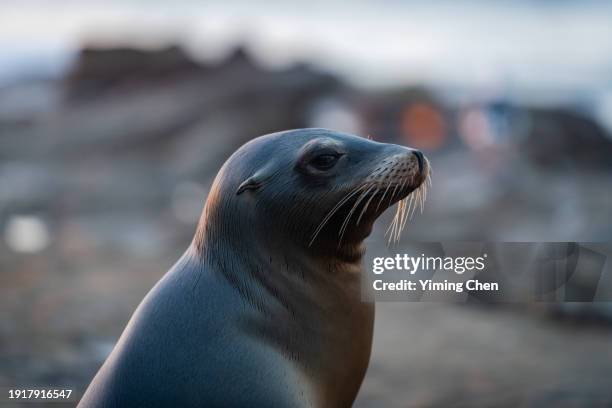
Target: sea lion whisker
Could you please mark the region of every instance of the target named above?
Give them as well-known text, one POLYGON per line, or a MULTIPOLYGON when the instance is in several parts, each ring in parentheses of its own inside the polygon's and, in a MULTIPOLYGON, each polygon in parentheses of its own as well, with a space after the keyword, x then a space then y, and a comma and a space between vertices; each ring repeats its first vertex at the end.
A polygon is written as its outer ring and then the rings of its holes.
POLYGON ((376 185, 376 189, 371 195, 369 199, 366 203, 359 216, 357 220, 356 225, 359 225, 360 222, 369 205, 380 189, 380 185, 376 185))
POLYGON ((339 232, 340 237, 338 245, 340 246, 345 231, 349 221, 352 216, 353 213, 363 199, 374 186, 372 182, 368 185, 371 186, 366 190, 362 192, 362 193, 356 201, 345 219, 343 223, 339 232))
POLYGON ((401 200, 398 206, 399 211, 398 224, 398 238, 399 240, 399 235, 401 232, 403 228, 403 218, 404 220, 406 210, 407 202, 406 198, 405 198, 401 200))
POLYGON ((393 198, 394 199, 396 194, 398 190, 399 184, 395 184, 395 188, 394 186, 393 192, 391 196, 390 202, 393 202, 393 198))
POLYGON ((401 199, 402 206, 402 210, 400 216, 398 220, 398 227, 397 227, 395 239, 398 243, 401 236, 401 234, 404 229, 406 225, 409 213, 409 206, 411 202, 412 201, 409 201, 408 197, 407 197, 402 200, 401 199))
POLYGON ((424 209, 424 189, 420 188, 419 187, 419 191, 420 207, 420 212, 422 213, 424 209))
POLYGON ((325 225, 338 210, 353 196, 366 187, 369 184, 365 184, 357 187, 351 191, 333 207, 323 219, 313 234, 309 246, 312 246, 317 236, 325 225))
POLYGON ((376 210, 377 212, 380 206, 383 202, 385 197, 391 186, 391 184, 389 183, 386 188, 376 208, 376 210))
POLYGON ((371 191, 374 186, 374 183, 370 183, 369 188, 363 191, 356 201, 347 215, 340 229, 339 234, 340 237, 338 245, 340 246, 344 234, 351 218, 354 212, 358 207, 361 202, 367 195, 371 191))
POLYGON ((405 217, 405 213, 407 202, 406 198, 405 198, 401 200, 402 202, 402 211, 399 219, 398 222, 397 236, 396 241, 400 242, 399 241, 401 236, 401 234, 404 228, 405 224, 403 221, 405 217))
POLYGON ((389 238, 388 242, 390 245, 391 241, 391 237, 393 236, 394 227, 396 222, 396 217, 394 216, 391 223, 387 229, 385 233, 385 236, 389 234, 389 238), (391 230, 391 234, 390 232, 391 230))
MULTIPOLYGON (((428 184, 431 185, 431 175, 428 173, 424 182, 415 190, 406 197, 398 202, 398 205, 393 219, 385 234, 385 235, 389 234, 389 243, 394 242, 399 242, 401 235, 407 224, 408 219, 412 218, 418 206, 421 213, 423 212, 428 188, 428 184)), ((407 179, 405 179, 400 186, 399 191, 403 189, 407 179)), ((391 201, 394 198, 397 190, 397 185, 391 197, 391 201)))
POLYGON ((407 218, 409 213, 409 204, 410 202, 408 197, 401 201, 404 201, 404 207, 402 213, 402 215, 400 221, 400 227, 401 231, 405 227, 407 218))
POLYGON ((333 207, 324 218, 319 225, 313 234, 312 238, 309 244, 310 247, 317 236, 325 225, 338 210, 353 196, 358 193, 361 189, 366 186, 362 185, 356 188, 350 192, 333 207))
MULTIPOLYGON (((363 198, 365 194, 369 191, 372 186, 372 183, 368 183, 364 185, 364 188, 360 189, 360 193, 359 195, 351 207, 349 214, 351 214, 355 209, 355 208, 363 198)), ((343 227, 346 222, 346 217, 344 221, 343 221, 342 225, 343 227)))
POLYGON ((395 214, 390 226, 389 227, 386 232, 385 235, 389 234, 389 239, 388 243, 390 243, 395 240, 396 232, 398 225, 399 214, 401 210, 400 208, 402 205, 400 200, 400 203, 398 203, 398 207, 395 214))
POLYGON ((400 201, 397 206, 396 211, 394 215, 394 225, 393 232, 395 233, 396 230, 399 224, 399 216, 401 213, 402 204, 400 201))
POLYGON ((404 228, 406 224, 408 219, 412 216, 410 214, 412 208, 414 204, 414 196, 415 195, 411 194, 407 197, 406 196, 407 204, 407 208, 406 213, 402 221, 402 229, 404 228))
POLYGON ((401 231, 401 221, 405 205, 405 201, 403 200, 402 199, 398 205, 397 217, 398 216, 395 234, 395 241, 398 242, 399 240, 400 235, 401 231))
MULTIPOLYGON (((393 219, 392 223, 387 231, 388 234, 389 230, 391 228, 391 232, 389 241, 390 243, 393 236, 394 238, 398 215, 400 210, 400 207, 398 203, 398 208, 396 209, 396 213, 393 219)), ((390 202, 392 202, 396 195, 398 190, 399 184, 400 183, 396 183, 394 188, 390 200, 390 202)))
POLYGON ((402 221, 404 217, 406 209, 406 199, 401 199, 398 205, 399 213, 399 218, 398 223, 399 221, 399 226, 401 229, 402 223, 402 221))
POLYGON ((399 242, 400 226, 401 226, 400 223, 399 212, 395 228, 394 242, 396 243, 399 242))
MULTIPOLYGON (((405 214, 409 208, 407 198, 406 196, 405 198, 401 200, 402 205, 402 209, 400 219, 400 229, 403 229, 405 214)), ((403 182, 402 182, 400 190, 403 190, 408 180, 407 178, 404 178, 403 182)))

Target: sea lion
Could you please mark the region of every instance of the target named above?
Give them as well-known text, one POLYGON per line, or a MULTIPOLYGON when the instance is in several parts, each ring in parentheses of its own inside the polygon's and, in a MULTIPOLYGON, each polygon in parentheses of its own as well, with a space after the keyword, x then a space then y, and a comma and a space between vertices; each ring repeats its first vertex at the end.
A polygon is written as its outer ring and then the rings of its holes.
POLYGON ((373 334, 374 304, 361 301, 361 259, 364 252, 363 240, 370 234, 374 221, 386 208, 402 199, 396 223, 399 229, 405 221, 407 195, 423 186, 429 172, 429 162, 416 150, 323 129, 300 129, 271 134, 254 139, 237 150, 222 167, 211 187, 193 242, 181 258, 141 302, 114 349, 82 397, 79 407, 349 407, 356 397, 368 365, 373 334))

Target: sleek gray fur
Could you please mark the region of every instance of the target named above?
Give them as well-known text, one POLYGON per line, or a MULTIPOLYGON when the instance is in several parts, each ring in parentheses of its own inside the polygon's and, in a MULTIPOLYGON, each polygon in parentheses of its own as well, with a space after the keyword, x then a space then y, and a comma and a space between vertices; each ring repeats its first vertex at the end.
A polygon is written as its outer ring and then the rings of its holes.
POLYGON ((386 208, 405 197, 425 180, 422 155, 407 148, 381 143, 324 129, 301 129, 262 136, 244 145, 229 158, 218 174, 208 197, 193 243, 177 263, 155 286, 138 307, 114 349, 88 388, 78 407, 348 407, 353 403, 366 371, 370 355, 374 317, 374 304, 362 302, 360 281, 364 239, 370 232, 374 221, 386 208), (352 191, 371 178, 372 173, 380 175, 373 202, 357 223, 357 218, 367 200, 356 203, 358 195, 347 201, 322 227, 313 240, 314 233, 331 209, 352 191), (320 170, 329 159, 330 152, 336 162, 330 170, 320 170), (339 232, 348 216, 348 222, 341 239, 339 232), (396 191, 383 195, 384 185, 396 191), (358 208, 351 217, 351 207, 358 208))

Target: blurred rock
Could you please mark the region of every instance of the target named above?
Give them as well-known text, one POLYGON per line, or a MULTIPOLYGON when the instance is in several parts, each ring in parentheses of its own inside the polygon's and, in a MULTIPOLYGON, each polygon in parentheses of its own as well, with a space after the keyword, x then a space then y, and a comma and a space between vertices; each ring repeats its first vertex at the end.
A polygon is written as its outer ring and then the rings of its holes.
POLYGON ((306 126, 309 107, 343 86, 336 78, 303 65, 281 70, 269 70, 259 67, 243 48, 238 48, 223 61, 208 66, 195 62, 177 46, 165 49, 149 51, 128 48, 84 49, 66 79, 55 84, 67 96, 19 126, 0 124, 0 222, 13 208, 34 209, 38 212, 52 214, 57 223, 61 223, 61 216, 65 214, 170 208, 174 188, 182 182, 209 183, 224 160, 242 144, 254 137, 273 131, 306 126))
POLYGON ((81 50, 76 63, 67 76, 65 88, 69 99, 80 99, 96 97, 103 93, 111 91, 117 87, 134 86, 146 86, 151 81, 171 81, 180 76, 206 72, 205 67, 195 62, 179 46, 172 46, 167 48, 158 50, 145 50, 123 47, 102 49, 86 47, 81 50))
POLYGON ((520 149, 539 165, 551 168, 574 168, 578 167, 583 169, 612 168, 612 136, 608 134, 604 128, 592 119, 580 113, 566 109, 558 108, 544 109, 529 109, 530 126, 520 143, 520 149))

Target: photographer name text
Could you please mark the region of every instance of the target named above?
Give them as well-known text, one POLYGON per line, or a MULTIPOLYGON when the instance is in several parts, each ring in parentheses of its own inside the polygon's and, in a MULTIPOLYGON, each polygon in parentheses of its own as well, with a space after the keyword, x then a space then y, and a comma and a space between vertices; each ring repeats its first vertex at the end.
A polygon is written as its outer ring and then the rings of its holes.
MULTIPOLYGON (((413 276, 419 272, 451 272, 457 275, 462 275, 466 272, 478 273, 486 269, 486 262, 487 254, 477 257, 454 257, 424 256, 411 256, 407 254, 398 254, 393 257, 377 257, 373 259, 372 272, 376 275, 381 275, 388 271, 399 271, 413 276)), ((486 291, 499 291, 500 287, 499 282, 486 282, 475 279, 470 279, 463 281, 453 281, 446 279, 438 281, 431 279, 401 279, 389 282, 382 279, 374 279, 371 285, 375 291, 418 291, 441 292, 486 291)))

